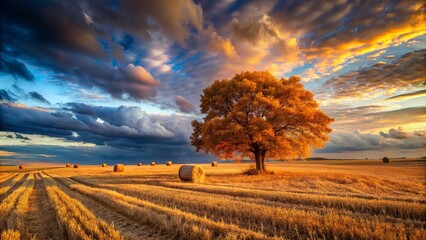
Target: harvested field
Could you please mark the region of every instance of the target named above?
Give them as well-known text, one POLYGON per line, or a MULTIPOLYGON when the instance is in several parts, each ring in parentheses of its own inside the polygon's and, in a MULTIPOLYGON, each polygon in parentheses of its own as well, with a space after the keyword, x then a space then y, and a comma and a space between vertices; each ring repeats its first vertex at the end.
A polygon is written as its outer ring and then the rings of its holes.
POLYGON ((40 169, 33 169, 29 165, 23 173, 16 167, 0 167, 0 230, 6 234, 18 232, 23 239, 237 239, 426 239, 426 233, 426 161, 407 159, 384 164, 379 160, 280 162, 266 165, 276 174, 271 175, 249 176, 241 174, 250 164, 231 164, 221 163, 219 167, 213 167, 209 164, 202 164, 206 171, 205 184, 200 184, 180 181, 177 174, 181 164, 150 166, 126 165, 126 171, 118 174, 108 167, 80 165, 78 169, 64 167, 40 169))

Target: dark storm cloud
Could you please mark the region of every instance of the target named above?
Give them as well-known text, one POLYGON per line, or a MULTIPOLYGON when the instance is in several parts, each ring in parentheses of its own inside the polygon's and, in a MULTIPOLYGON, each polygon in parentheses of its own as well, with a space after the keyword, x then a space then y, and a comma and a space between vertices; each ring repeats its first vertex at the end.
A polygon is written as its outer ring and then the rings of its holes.
POLYGON ((109 93, 115 98, 150 99, 156 96, 156 88, 161 86, 144 67, 131 64, 123 58, 123 52, 133 44, 131 38, 125 36, 125 32, 131 32, 141 41, 149 41, 156 30, 165 30, 167 36, 177 41, 183 42, 189 35, 189 27, 192 26, 199 30, 202 26, 201 9, 190 1, 177 1, 170 4, 164 2, 156 3, 149 1, 123 1, 117 6, 109 6, 102 2, 61 2, 5 1, 2 5, 2 40, 5 56, 2 61, 1 70, 15 76, 30 80, 34 78, 22 62, 47 69, 54 73, 54 78, 59 82, 71 82, 90 88, 94 87, 99 88, 109 93), (119 55, 123 61, 117 66, 110 63, 119 55), (116 48, 120 41, 124 49, 116 48), (114 36, 115 31, 119 36, 114 36), (144 15, 141 11, 146 11, 144 15))
POLYGON ((15 138, 18 139, 30 141, 31 139, 18 133, 15 133, 15 138))
POLYGON ((426 53, 426 49, 408 53, 393 62, 389 63, 377 63, 373 66, 355 71, 348 74, 333 78, 324 83, 323 87, 323 91, 332 92, 332 97, 336 98, 361 97, 377 96, 374 93, 394 88, 399 89, 405 89, 418 88, 424 86, 426 79, 426 69, 424 65, 426 53))
POLYGON ((29 97, 33 99, 43 103, 51 105, 49 104, 51 103, 47 100, 40 94, 37 92, 33 91, 28 93, 29 97))
POLYGON ((9 91, 8 90, 0 89, 0 101, 3 101, 12 102, 16 101, 16 95, 9 91))
POLYGON ((28 108, 18 105, 4 103, 1 106, 3 127, 2 131, 10 131, 31 134, 37 134, 65 138, 69 140, 74 140, 93 143, 100 145, 107 145, 122 148, 136 149, 142 147, 147 144, 182 145, 188 145, 189 141, 189 134, 191 127, 190 122, 193 119, 181 116, 168 117, 150 115, 142 111, 140 107, 128 107, 122 106, 117 108, 109 107, 92 106, 83 104, 73 103, 69 103, 62 109, 52 110, 28 108), (72 132, 78 133, 79 137, 73 137, 72 132))
POLYGON ((164 164, 170 160, 174 163, 198 163, 205 162, 210 157, 203 154, 195 154, 193 150, 190 146, 180 146, 150 145, 146 147, 135 149, 131 151, 124 149, 109 146, 83 147, 73 147, 51 146, 47 148, 45 146, 29 145, 24 146, 3 146, 2 150, 20 153, 14 156, 0 157, 6 159, 0 161, 21 162, 23 158, 27 161, 58 162, 77 162, 80 164, 97 164, 106 163, 109 165, 113 165, 117 163, 122 163, 132 165, 141 161, 144 164, 148 164, 154 161, 158 164, 164 164))
POLYGON ((0 59, 0 73, 4 73, 12 75, 14 78, 23 79, 29 81, 34 81, 34 76, 26 66, 25 64, 21 62, 14 59, 8 59, 7 54, 6 56, 2 56, 0 59))
POLYGON ((13 138, 17 139, 26 140, 30 141, 31 139, 25 136, 24 136, 21 134, 15 132, 15 134, 14 132, 15 136, 11 135, 6 135, 6 138, 15 139, 13 138))

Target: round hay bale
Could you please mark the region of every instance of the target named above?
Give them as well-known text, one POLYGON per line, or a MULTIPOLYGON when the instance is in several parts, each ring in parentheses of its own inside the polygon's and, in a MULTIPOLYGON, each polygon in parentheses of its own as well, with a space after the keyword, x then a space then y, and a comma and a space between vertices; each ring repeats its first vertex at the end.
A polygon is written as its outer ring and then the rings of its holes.
POLYGON ((387 157, 385 157, 382 159, 383 163, 389 163, 390 161, 391 160, 387 157))
POLYGON ((66 167, 70 168, 68 167, 71 167, 71 165, 72 164, 68 163, 67 162, 66 167))
POLYGON ((198 165, 182 165, 179 170, 179 178, 183 181, 187 181, 197 183, 204 183, 205 179, 205 170, 202 166, 198 165))
POLYGON ((137 163, 137 166, 142 166, 142 163, 137 163))
POLYGON ((171 166, 172 165, 172 161, 168 161, 166 164, 166 166, 171 166))
POLYGON ((19 169, 23 169, 27 167, 26 166, 22 164, 20 166, 19 164, 19 169))
POLYGON ((155 166, 157 164, 155 162, 151 162, 151 166, 155 166))
POLYGON ((218 165, 219 164, 215 161, 214 160, 211 164, 212 167, 217 167, 218 165))
POLYGON ((102 166, 103 167, 107 167, 107 164, 106 163, 102 163, 101 167, 102 166))
POLYGON ((124 164, 116 164, 114 167, 114 172, 124 172, 124 164))
POLYGON ((79 168, 79 164, 74 164, 74 168, 79 168))

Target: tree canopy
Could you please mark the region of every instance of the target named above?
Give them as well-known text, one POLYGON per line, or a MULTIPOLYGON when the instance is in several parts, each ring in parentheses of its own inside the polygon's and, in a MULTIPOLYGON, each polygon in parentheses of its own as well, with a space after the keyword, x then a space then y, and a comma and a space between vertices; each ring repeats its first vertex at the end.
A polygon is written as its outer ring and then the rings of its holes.
POLYGON ((256 161, 256 168, 259 172, 263 172, 265 159, 288 159, 300 157, 307 158, 315 148, 321 148, 329 140, 328 135, 332 130, 329 126, 333 119, 329 117, 318 108, 318 104, 314 99, 313 94, 304 88, 299 77, 282 78, 278 79, 266 71, 244 72, 237 74, 230 80, 218 80, 203 90, 200 106, 201 112, 204 116, 203 121, 192 121, 193 131, 191 138, 191 143, 197 150, 215 154, 218 158, 238 158, 247 157, 256 161))

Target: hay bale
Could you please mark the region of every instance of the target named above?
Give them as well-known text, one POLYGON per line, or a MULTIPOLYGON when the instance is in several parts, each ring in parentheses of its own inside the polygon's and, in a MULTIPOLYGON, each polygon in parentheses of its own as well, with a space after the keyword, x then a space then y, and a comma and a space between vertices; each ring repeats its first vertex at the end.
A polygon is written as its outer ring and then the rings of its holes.
POLYGON ((142 166, 142 163, 137 163, 137 166, 142 166))
POLYGON ((214 160, 211 164, 212 167, 217 167, 218 165, 219 164, 215 161, 214 160))
POLYGON ((382 159, 383 163, 389 163, 390 161, 391 160, 387 157, 385 157, 382 159))
POLYGON ((205 179, 205 170, 202 166, 198 165, 182 165, 179 170, 179 178, 183 181, 187 181, 197 183, 204 183, 205 179))
POLYGON ((166 164, 166 166, 171 166, 172 165, 172 161, 168 161, 166 164))
POLYGON ((155 162, 151 162, 151 166, 155 166, 157 164, 155 162))
POLYGON ((72 164, 68 163, 67 162, 66 167, 71 167, 71 165, 72 164))
POLYGON ((22 164, 20 166, 19 164, 19 169, 23 169, 27 167, 26 166, 22 164))
POLYGON ((124 172, 124 164, 116 164, 114 167, 114 172, 124 172))
POLYGON ((106 163, 102 163, 101 167, 102 166, 103 167, 107 167, 107 164, 106 163))
POLYGON ((79 168, 79 164, 74 164, 74 168, 79 168))

